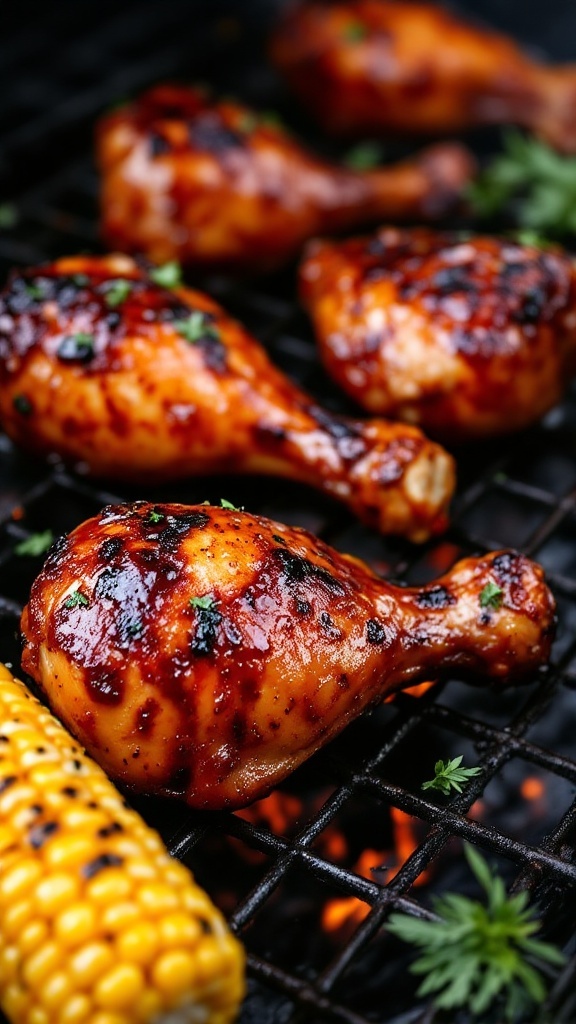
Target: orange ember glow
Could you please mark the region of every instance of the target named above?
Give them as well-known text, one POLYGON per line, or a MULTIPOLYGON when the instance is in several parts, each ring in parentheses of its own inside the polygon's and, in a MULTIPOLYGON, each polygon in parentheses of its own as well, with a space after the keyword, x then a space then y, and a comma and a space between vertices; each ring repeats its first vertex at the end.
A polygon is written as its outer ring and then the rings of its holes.
POLYGON ((285 834, 298 818, 302 810, 302 803, 296 796, 280 791, 274 791, 265 798, 254 803, 248 807, 237 811, 236 815, 255 825, 267 825, 274 834, 279 835, 285 834))
MULTIPOLYGON (((414 697, 422 697, 431 687, 435 685, 435 680, 431 681, 425 681, 403 689, 401 693, 410 695, 414 697)), ((385 698, 383 702, 391 702, 399 695, 395 693, 385 698)))
POLYGON ((534 776, 528 776, 521 784, 520 790, 523 798, 529 801, 534 801, 540 799, 544 794, 545 788, 542 780, 534 776))

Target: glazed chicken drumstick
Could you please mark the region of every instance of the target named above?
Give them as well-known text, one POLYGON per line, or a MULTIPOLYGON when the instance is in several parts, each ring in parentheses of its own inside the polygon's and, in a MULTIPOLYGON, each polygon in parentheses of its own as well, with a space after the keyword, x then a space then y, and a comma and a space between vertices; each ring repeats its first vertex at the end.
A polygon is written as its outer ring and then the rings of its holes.
POLYGON ((502 682, 518 679, 548 659, 555 607, 539 566, 509 550, 463 561, 433 584, 411 590, 389 585, 356 559, 338 553, 307 532, 239 511, 206 506, 135 504, 108 507, 56 543, 33 587, 21 622, 25 643, 23 666, 43 690, 55 712, 110 775, 139 790, 177 796, 198 807, 236 807, 261 796, 342 729, 367 706, 440 670, 469 670, 502 682))
POLYGON ((442 134, 456 132, 478 125, 513 123, 531 129, 561 151, 576 152, 576 65, 553 67, 528 58, 513 41, 493 31, 467 24, 451 13, 433 4, 390 0, 337 0, 329 4, 320 0, 308 0, 289 7, 278 27, 272 43, 272 57, 294 89, 325 129, 348 135, 399 133, 442 134))
POLYGON ((422 229, 383 228, 373 236, 336 243, 312 242, 301 268, 301 295, 312 316, 323 362, 332 377, 368 411, 413 422, 453 443, 510 432, 536 421, 558 401, 576 367, 576 269, 574 260, 559 248, 546 250, 492 237, 468 237, 422 229))
POLYGON ((403 163, 368 172, 358 172, 324 162, 305 150, 286 130, 234 101, 212 102, 202 90, 172 86, 156 86, 130 105, 107 115, 100 123, 97 145, 102 178, 102 230, 108 246, 127 252, 141 252, 157 262, 175 258, 185 263, 240 269, 269 270, 297 255, 305 240, 318 233, 331 233, 371 220, 418 220, 439 217, 456 204, 474 169, 471 157, 460 145, 438 145, 403 163))
POLYGON ((245 329, 205 295, 184 287, 165 288, 152 279, 160 272, 141 269, 129 256, 69 258, 13 275, 0 300, 0 412, 5 431, 21 445, 44 456, 54 454, 92 474, 148 483, 206 473, 233 472, 275 474, 307 483, 346 503, 360 518, 384 532, 398 532, 418 541, 446 525, 446 508, 454 486, 454 465, 450 456, 415 429, 379 420, 359 421, 338 417, 324 410, 280 373, 245 329))

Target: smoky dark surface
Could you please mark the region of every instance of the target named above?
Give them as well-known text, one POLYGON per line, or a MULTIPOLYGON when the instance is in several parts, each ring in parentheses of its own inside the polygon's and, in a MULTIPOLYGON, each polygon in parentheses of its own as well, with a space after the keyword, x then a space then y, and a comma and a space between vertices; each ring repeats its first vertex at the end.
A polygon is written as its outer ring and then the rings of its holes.
MULTIPOLYGON (((221 501, 311 530, 338 549, 359 556, 387 578, 424 587, 459 558, 510 545, 542 562, 558 602, 558 626, 552 664, 522 687, 472 686, 457 677, 438 683, 421 695, 406 693, 366 715, 286 780, 270 797, 234 814, 193 812, 175 801, 128 797, 147 820, 160 831, 173 854, 189 865, 248 947, 250 981, 239 1024, 414 1024, 433 1021, 429 1008, 415 998, 409 947, 388 935, 384 924, 392 908, 429 913, 433 895, 453 891, 480 897, 462 854, 462 842, 474 843, 503 876, 511 892, 527 886, 537 905, 545 939, 564 945, 571 960, 552 990, 541 1019, 566 1024, 576 1019, 576 940, 573 908, 576 895, 576 391, 575 387, 542 424, 509 439, 457 450, 459 485, 449 532, 421 547, 379 536, 357 523, 343 508, 306 487, 284 481, 223 477, 201 478, 146 489, 112 487, 28 458, 0 434, 0 653, 18 671, 20 661, 19 614, 45 556, 17 556, 15 546, 30 535, 50 529, 56 539, 108 504, 139 498, 155 503, 221 501), (435 761, 462 755, 464 764, 483 768, 462 793, 448 797, 420 787, 433 776, 435 761), (338 912, 343 923, 328 926, 338 912)), ((207 82, 219 93, 236 95, 262 110, 273 110, 322 153, 341 155, 292 101, 264 59, 264 40, 282 0, 164 0, 64 2, 50 6, 5 4, 0 59, 3 102, 0 123, 0 276, 3 284, 11 269, 82 251, 99 251, 96 173, 91 156, 94 122, 101 113, 160 80, 207 82)), ((356 412, 327 380, 315 354, 310 326, 296 303, 294 267, 279 275, 235 282, 220 276, 186 278, 191 285, 204 287, 264 343, 274 361, 331 412, 356 412)), ((537 53, 573 60, 576 14, 571 0, 549 0, 547 5, 471 1, 462 8, 511 33, 537 53)), ((481 155, 498 144, 498 133, 484 132, 471 140, 481 155)), ((385 154, 392 160, 407 148, 390 143, 385 154)), ((422 593, 433 602, 441 597, 430 588, 422 593)))

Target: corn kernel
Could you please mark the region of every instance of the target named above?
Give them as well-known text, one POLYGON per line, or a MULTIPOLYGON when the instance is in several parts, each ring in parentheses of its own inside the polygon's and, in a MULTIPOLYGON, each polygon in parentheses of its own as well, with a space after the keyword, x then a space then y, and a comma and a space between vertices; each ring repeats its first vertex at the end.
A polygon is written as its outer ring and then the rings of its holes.
POLYGON ((25 926, 20 935, 18 942, 21 954, 26 957, 48 939, 48 927, 45 921, 40 919, 36 919, 31 921, 25 926))
POLYGON ((141 912, 135 903, 127 902, 124 902, 106 907, 102 914, 101 919, 102 927, 105 932, 118 932, 140 921, 141 917, 141 912))
POLYGON ((16 938, 33 915, 33 906, 31 900, 21 900, 6 908, 2 918, 2 932, 5 939, 9 939, 16 938))
POLYGON ((157 929, 149 922, 141 921, 121 933, 116 940, 116 947, 120 958, 131 963, 146 964, 150 963, 155 955, 158 945, 157 929))
POLYGON ((42 865, 37 860, 22 860, 7 872, 0 880, 0 904, 12 903, 20 897, 25 897, 43 875, 42 865))
POLYGON ((158 929, 161 943, 166 947, 195 946, 203 934, 198 919, 190 917, 181 911, 166 916, 158 922, 158 929))
POLYGON ((157 916, 178 909, 178 898, 175 892, 166 885, 162 883, 150 883, 152 884, 142 885, 137 893, 137 899, 140 906, 145 913, 157 916))
POLYGON ((150 1021, 154 1021, 159 1017, 164 1005, 163 999, 157 991, 147 988, 142 993, 135 1001, 131 1009, 134 1019, 139 1024, 149 1024, 150 1021))
POLYGON ((90 902, 81 902, 72 905, 61 913, 55 921, 54 926, 55 935, 65 948, 73 948, 91 939, 97 932, 97 917, 95 908, 90 902))
POLYGON ((90 1024, 132 1024, 124 1014, 120 1014, 104 1011, 95 1014, 90 1020, 90 1024))
POLYGON ((29 1004, 29 996, 18 982, 12 982, 6 988, 3 995, 3 1008, 6 1014, 10 1019, 19 1020, 23 1018, 29 1004))
POLYGON ((45 852, 47 864, 51 868, 70 870, 79 869, 94 858, 94 839, 87 835, 76 835, 70 834, 59 836, 50 843, 45 852))
POLYGON ((76 900, 79 894, 80 884, 78 879, 70 874, 66 874, 62 872, 42 879, 36 887, 35 898, 39 912, 48 916, 57 914, 68 907, 70 903, 76 900))
POLYGON ((69 968, 77 984, 83 987, 87 987, 91 985, 106 971, 113 965, 113 955, 111 947, 105 943, 95 941, 83 947, 71 956, 69 962, 69 968))
POLYGON ((60 965, 62 957, 62 951, 59 945, 52 941, 49 941, 44 944, 27 959, 22 970, 22 974, 23 978, 28 985, 33 988, 39 988, 49 975, 55 971, 60 965))
POLYGON ((20 953, 16 946, 7 946, 0 954, 0 983, 4 986, 15 979, 20 965, 21 960, 20 953))
POLYGON ((90 1019, 90 1012, 92 1008, 92 1003, 86 994, 76 994, 69 999, 60 1009, 58 1017, 58 1024, 86 1024, 90 1019))
POLYGON ((152 969, 152 975, 155 986, 166 995, 178 997, 191 988, 196 976, 195 958, 189 953, 177 950, 172 950, 159 957, 152 969))
POLYGON ((41 988, 39 991, 39 1002, 49 1010, 57 1009, 71 995, 72 989, 70 978, 64 971, 59 971, 51 976, 41 988))
POLYGON ((93 901, 98 904, 113 904, 127 899, 132 893, 133 886, 125 872, 116 868, 110 868, 90 880, 86 888, 86 896, 89 901, 93 901))
POLYGON ((133 964, 118 964, 102 977, 96 986, 94 992, 95 1002, 104 1009, 116 1012, 128 1008, 141 993, 145 986, 144 977, 140 968, 133 964))
POLYGON ((41 1006, 33 1006, 30 1010, 26 1019, 26 1024, 50 1024, 50 1018, 47 1012, 41 1006))

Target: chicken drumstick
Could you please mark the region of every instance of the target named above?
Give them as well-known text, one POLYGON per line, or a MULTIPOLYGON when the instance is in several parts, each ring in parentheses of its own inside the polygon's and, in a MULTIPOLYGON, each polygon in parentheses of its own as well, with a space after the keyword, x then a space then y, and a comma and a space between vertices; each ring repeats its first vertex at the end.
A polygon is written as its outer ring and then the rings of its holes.
POLYGON ((318 233, 329 233, 370 221, 438 218, 457 202, 474 169, 469 153, 456 144, 442 144, 397 165, 362 173, 324 162, 302 148, 285 130, 234 101, 213 102, 197 89, 158 85, 130 105, 106 116, 99 125, 98 154, 102 175, 102 231, 109 246, 127 252, 141 252, 158 262, 175 258, 185 263, 240 269, 269 270, 297 255, 305 240, 318 233))
POLYGON ((388 585, 358 560, 340 554, 305 531, 242 512, 206 506, 134 504, 108 507, 57 543, 35 583, 21 622, 25 641, 23 668, 39 683, 55 712, 110 774, 139 790, 179 796, 196 807, 239 806, 261 796, 336 734, 367 706, 442 669, 467 669, 501 681, 520 678, 548 658, 554 619, 554 602, 540 568, 521 555, 506 551, 464 560, 434 584, 408 589, 388 585))
POLYGON ((443 134, 457 132, 476 125, 513 123, 531 129, 561 151, 576 152, 576 65, 552 67, 528 58, 513 41, 495 32, 464 23, 448 11, 429 3, 387 0, 337 0, 329 4, 320 0, 310 0, 290 7, 275 32, 271 55, 294 89, 325 128, 349 135, 401 133, 443 134))
POLYGON ((128 257, 72 257, 14 275, 0 300, 0 414, 7 433, 28 449, 47 456, 53 453, 93 474, 148 482, 216 471, 274 474, 306 482, 345 502, 363 520, 384 532, 398 532, 418 541, 446 525, 446 508, 455 483, 452 457, 413 428, 380 420, 359 421, 338 417, 322 409, 275 368, 248 332, 205 295, 180 286, 172 290, 160 286, 128 257))
POLYGON ((373 236, 338 243, 323 242, 311 243, 301 269, 302 297, 312 316, 324 364, 336 381, 368 411, 406 420, 452 442, 501 434, 521 428, 537 420, 558 401, 576 367, 576 270, 574 260, 560 249, 545 250, 507 240, 485 237, 469 238, 427 230, 383 228, 373 236))

